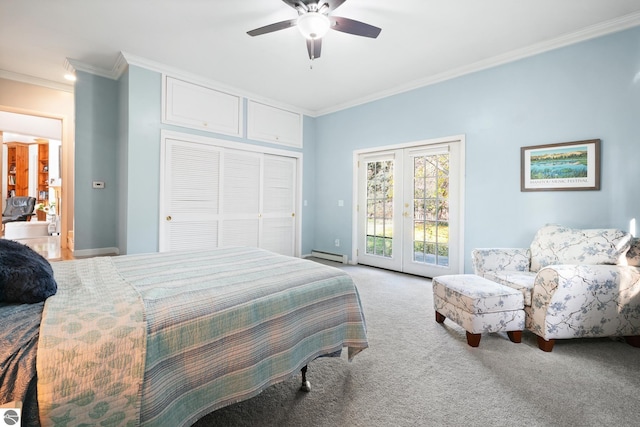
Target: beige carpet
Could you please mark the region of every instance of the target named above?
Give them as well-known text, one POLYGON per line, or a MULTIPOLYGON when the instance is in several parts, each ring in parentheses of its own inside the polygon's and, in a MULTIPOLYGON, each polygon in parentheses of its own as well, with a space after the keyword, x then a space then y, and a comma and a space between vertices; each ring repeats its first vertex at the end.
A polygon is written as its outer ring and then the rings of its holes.
POLYGON ((331 265, 347 270, 354 277, 360 292, 367 322, 370 347, 348 364, 344 356, 340 359, 318 359, 309 365, 310 394, 298 391, 300 378, 296 377, 268 389, 253 399, 220 409, 198 421, 196 427, 227 426, 632 426, 640 425, 640 349, 607 338, 557 341, 552 353, 544 353, 537 348, 534 335, 524 332, 522 344, 511 343, 504 334, 484 334, 478 348, 471 348, 466 343, 464 331, 448 320, 443 324, 435 323, 430 284, 426 279, 360 266, 331 265))

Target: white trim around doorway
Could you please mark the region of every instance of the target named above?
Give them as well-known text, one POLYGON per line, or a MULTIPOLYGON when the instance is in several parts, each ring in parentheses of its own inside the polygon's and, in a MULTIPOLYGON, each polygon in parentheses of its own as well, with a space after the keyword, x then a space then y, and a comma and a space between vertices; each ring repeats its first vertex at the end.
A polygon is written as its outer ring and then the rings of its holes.
POLYGON ((460 187, 459 191, 460 199, 460 212, 459 216, 460 226, 460 230, 458 243, 460 264, 460 273, 462 273, 464 268, 465 260, 464 254, 465 208, 465 193, 466 155, 465 145, 466 139, 464 134, 450 136, 430 139, 392 145, 383 146, 357 150, 353 150, 352 185, 352 213, 352 247, 351 264, 358 264, 358 202, 359 198, 358 185, 358 165, 359 157, 364 154, 371 154, 416 147, 449 143, 456 143, 460 144, 459 176, 460 187))

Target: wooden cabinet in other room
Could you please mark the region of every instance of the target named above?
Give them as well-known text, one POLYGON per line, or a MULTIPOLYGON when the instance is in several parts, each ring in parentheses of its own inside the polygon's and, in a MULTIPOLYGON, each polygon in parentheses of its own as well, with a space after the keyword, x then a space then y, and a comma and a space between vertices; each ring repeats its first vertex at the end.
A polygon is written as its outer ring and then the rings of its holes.
POLYGON ((7 156, 8 175, 7 184, 7 193, 6 197, 19 196, 28 196, 29 186, 29 148, 27 144, 13 143, 8 144, 7 156))

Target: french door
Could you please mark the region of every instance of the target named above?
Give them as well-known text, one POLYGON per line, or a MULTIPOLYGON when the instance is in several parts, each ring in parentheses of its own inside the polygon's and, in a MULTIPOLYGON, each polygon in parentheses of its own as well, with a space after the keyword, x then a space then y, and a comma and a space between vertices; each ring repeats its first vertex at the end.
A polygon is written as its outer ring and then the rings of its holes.
POLYGON ((388 149, 384 151, 360 153, 358 159, 357 259, 359 263, 429 277, 462 272, 463 263, 462 248, 462 176, 463 164, 462 151, 464 142, 460 139, 388 149))

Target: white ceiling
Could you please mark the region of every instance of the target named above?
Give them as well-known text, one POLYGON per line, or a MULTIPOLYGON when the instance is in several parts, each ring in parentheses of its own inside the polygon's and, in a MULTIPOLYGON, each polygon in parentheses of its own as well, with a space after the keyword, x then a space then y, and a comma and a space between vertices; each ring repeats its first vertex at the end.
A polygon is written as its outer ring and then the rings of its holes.
POLYGON ((295 27, 256 37, 249 37, 245 31, 298 16, 295 11, 279 0, 0 0, 0 77, 51 81, 58 85, 64 84, 65 58, 108 73, 113 71, 120 52, 215 82, 253 96, 296 108, 308 114, 318 115, 364 102, 592 37, 640 25, 640 0, 348 0, 332 14, 365 22, 383 28, 380 37, 372 39, 331 31, 323 38, 322 56, 311 65, 304 40, 295 27))

